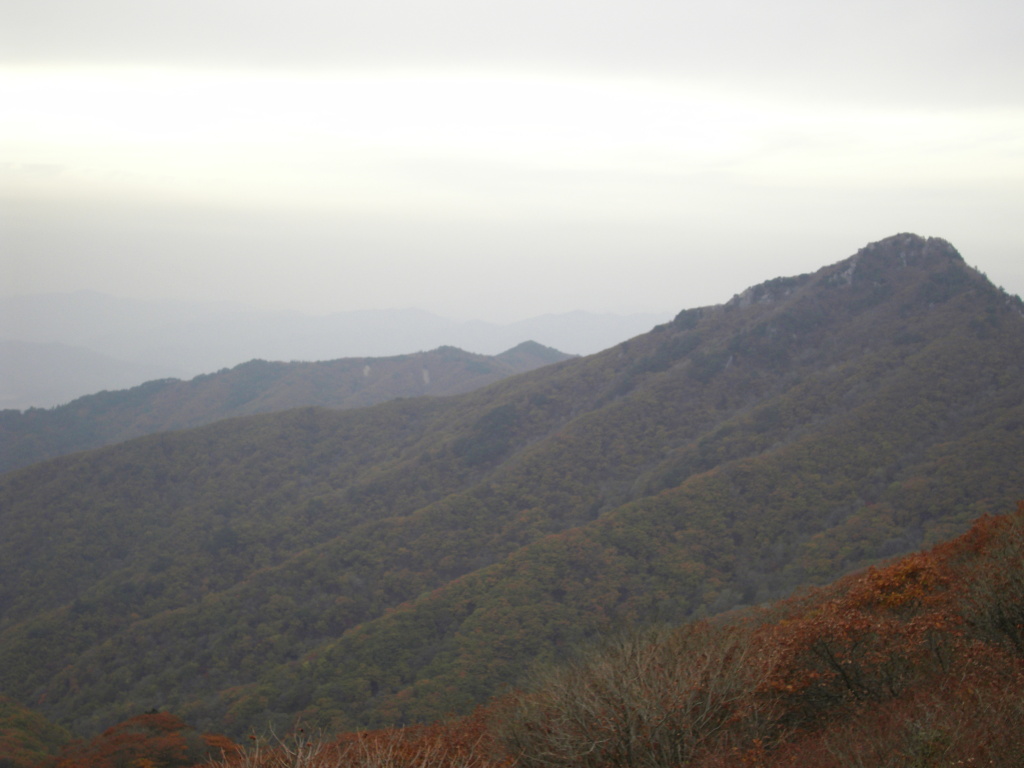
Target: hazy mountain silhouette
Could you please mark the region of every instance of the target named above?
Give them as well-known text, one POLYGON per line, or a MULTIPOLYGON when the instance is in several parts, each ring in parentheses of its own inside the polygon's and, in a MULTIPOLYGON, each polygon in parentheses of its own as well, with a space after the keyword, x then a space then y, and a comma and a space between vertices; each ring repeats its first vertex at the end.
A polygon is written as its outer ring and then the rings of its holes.
POLYGON ((190 378, 255 359, 283 361, 317 361, 356 357, 387 357, 450 346, 491 356, 529 340, 573 354, 588 354, 604 349, 667 320, 669 316, 656 314, 619 315, 578 312, 550 315, 504 325, 477 321, 454 321, 418 309, 343 312, 321 317, 289 312, 259 311, 229 304, 131 300, 91 292, 0 298, 0 323, 6 340, 21 343, 19 356, 0 358, 3 408, 51 407, 106 389, 122 389, 158 377, 190 378), (80 348, 54 363, 24 345, 30 343, 80 348), (140 374, 131 379, 133 365, 140 374))
POLYGON ((56 408, 0 411, 0 473, 75 451, 107 445, 142 435, 197 426, 226 418, 306 406, 338 408, 364 407, 395 398, 460 394, 509 376, 569 358, 565 354, 533 342, 525 342, 495 357, 471 354, 452 347, 387 358, 351 358, 315 363, 251 361, 219 373, 201 375, 189 381, 162 378, 128 389, 85 396, 56 408))

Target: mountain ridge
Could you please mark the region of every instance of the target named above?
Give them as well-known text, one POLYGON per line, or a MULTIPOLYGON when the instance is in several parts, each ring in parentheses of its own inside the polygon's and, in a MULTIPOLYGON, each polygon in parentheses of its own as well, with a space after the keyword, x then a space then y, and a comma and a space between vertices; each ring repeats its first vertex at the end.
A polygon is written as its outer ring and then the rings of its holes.
POLYGON ((283 728, 295 716, 339 730, 415 721, 467 710, 518 679, 527 668, 614 624, 658 617, 674 621, 765 601, 963 531, 974 517, 1013 506, 1024 483, 1024 317, 1020 300, 997 290, 943 241, 899 234, 808 275, 766 281, 723 305, 687 310, 652 331, 597 354, 548 366, 453 398, 404 400, 346 412, 311 408, 240 418, 50 461, 0 477, 0 503, 6 535, 0 554, 0 684, 5 692, 82 732, 144 708, 167 705, 202 727, 225 724, 236 733, 268 722, 283 728))
POLYGON ((188 428, 226 418, 306 406, 341 408, 363 407, 399 397, 440 396, 462 393, 498 380, 570 357, 535 342, 524 342, 496 356, 475 355, 449 346, 426 352, 383 358, 349 358, 320 362, 278 362, 255 360, 186 381, 174 379, 153 380, 126 390, 86 395, 60 407, 24 411, 0 410, 0 473, 48 458, 110 444, 151 433, 188 428))
POLYGON ((289 361, 323 361, 359 357, 391 357, 450 345, 476 354, 497 355, 529 338, 572 354, 590 354, 648 329, 671 316, 667 313, 621 315, 581 312, 547 315, 509 323, 453 320, 422 310, 357 310, 321 316, 258 310, 221 303, 131 300, 89 292, 0 298, 0 322, 4 338, 35 354, 20 353, 0 362, 9 371, 2 406, 18 408, 54 406, 103 389, 117 389, 159 377, 191 378, 255 359, 289 361), (33 363, 52 342, 74 347, 61 361, 67 366, 83 355, 107 364, 93 369, 83 388, 70 386, 77 376, 71 367, 55 378, 45 365, 36 371, 33 363), (126 379, 124 373, 133 367, 164 372, 126 379), (39 396, 43 391, 52 393, 47 400, 39 396))

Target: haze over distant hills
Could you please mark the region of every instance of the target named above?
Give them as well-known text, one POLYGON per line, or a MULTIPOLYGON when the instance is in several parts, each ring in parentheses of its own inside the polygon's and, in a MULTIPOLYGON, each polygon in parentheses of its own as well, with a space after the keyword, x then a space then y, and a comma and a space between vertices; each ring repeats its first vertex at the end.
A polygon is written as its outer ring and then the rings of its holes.
POLYGON ((83 347, 54 342, 46 343, 0 340, 0 410, 13 409, 46 408, 65 403, 85 394, 109 390, 125 389, 147 381, 174 377, 178 372, 177 367, 153 365, 116 359, 83 347))
POLYGON ((309 407, 242 417, 57 458, 0 477, 0 690, 80 733, 92 733, 154 706, 178 713, 204 730, 286 729, 295 718, 336 731, 432 719, 467 710, 521 679, 532 663, 556 659, 579 643, 618 624, 684 619, 760 603, 964 531, 978 515, 1012 509, 1024 486, 1024 304, 991 284, 943 240, 904 234, 884 239, 811 274, 773 279, 743 291, 724 305, 684 310, 671 321, 595 355, 566 360, 453 397, 404 399, 349 411, 309 407))
POLYGON ((162 377, 188 378, 234 366, 253 359, 280 361, 313 361, 360 357, 386 357, 451 346, 477 354, 496 355, 531 340, 570 354, 590 354, 610 347, 669 319, 670 313, 621 315, 580 312, 546 315, 504 325, 479 321, 456 321, 416 309, 343 312, 326 316, 254 310, 229 304, 131 300, 90 292, 0 298, 0 359, 0 408, 50 407, 106 389, 122 389, 162 377))
POLYGON ((464 393, 506 377, 564 360, 571 356, 533 342, 525 342, 496 356, 475 355, 449 346, 426 352, 379 358, 348 358, 318 362, 273 362, 253 360, 230 369, 198 376, 189 381, 162 378, 126 390, 98 392, 49 409, 0 410, 0 473, 52 457, 109 444, 152 433, 193 427, 227 418, 305 406, 340 408, 364 407, 400 397, 439 396, 464 393))

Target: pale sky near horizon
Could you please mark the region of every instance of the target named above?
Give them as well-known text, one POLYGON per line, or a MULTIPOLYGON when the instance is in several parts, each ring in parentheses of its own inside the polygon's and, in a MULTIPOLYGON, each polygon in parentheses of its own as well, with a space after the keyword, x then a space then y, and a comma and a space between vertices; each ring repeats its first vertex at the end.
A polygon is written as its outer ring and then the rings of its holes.
POLYGON ((1024 3, 1014 0, 872 0, 831 4, 803 0, 703 2, 549 0, 499 4, 453 0, 348 4, 316 0, 264 1, 11 0, 0 11, 0 295, 95 290, 122 296, 215 299, 318 313, 371 308, 418 307, 453 317, 510 320, 561 311, 661 312, 720 302, 762 279, 811 271, 898 231, 945 237, 998 285, 1024 294, 1024 3))

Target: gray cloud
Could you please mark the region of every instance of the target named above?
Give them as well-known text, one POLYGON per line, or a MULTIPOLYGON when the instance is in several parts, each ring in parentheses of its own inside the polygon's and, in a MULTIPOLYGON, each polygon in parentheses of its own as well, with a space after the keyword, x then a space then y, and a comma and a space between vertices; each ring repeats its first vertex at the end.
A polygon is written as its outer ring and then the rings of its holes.
POLYGON ((462 69, 502 67, 727 81, 753 88, 799 92, 809 96, 947 104, 960 102, 1017 104, 1024 73, 1024 6, 1014 0, 914 0, 865 0, 829 4, 807 0, 705 2, 537 0, 495 4, 469 0, 436 0, 426 3, 391 0, 367 3, 178 0, 172 3, 140 3, 133 0, 36 0, 7 4, 0 28, 0 62, 146 64, 240 67, 328 68, 439 67, 462 69))

